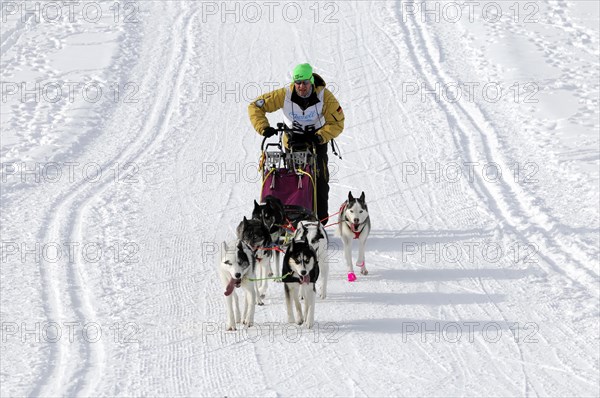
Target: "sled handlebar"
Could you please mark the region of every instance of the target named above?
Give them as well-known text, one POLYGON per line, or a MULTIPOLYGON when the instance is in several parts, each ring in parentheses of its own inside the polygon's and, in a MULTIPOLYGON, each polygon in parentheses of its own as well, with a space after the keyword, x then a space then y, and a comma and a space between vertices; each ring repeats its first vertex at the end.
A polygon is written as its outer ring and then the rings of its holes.
MULTIPOLYGON (((275 129, 277 132, 279 138, 279 133, 289 134, 290 135, 294 133, 299 134, 309 134, 309 132, 299 128, 289 128, 285 123, 279 122, 275 129)), ((261 151, 264 151, 266 140, 270 137, 264 137, 261 144, 261 151)), ((278 143, 273 143, 267 144, 267 147, 274 145, 278 146, 281 151, 281 137, 278 143)))

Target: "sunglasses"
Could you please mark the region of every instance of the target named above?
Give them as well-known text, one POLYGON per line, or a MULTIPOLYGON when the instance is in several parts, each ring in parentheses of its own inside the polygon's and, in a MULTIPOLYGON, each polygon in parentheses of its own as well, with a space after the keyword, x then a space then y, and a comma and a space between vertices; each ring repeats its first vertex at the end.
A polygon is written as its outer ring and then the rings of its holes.
POLYGON ((310 80, 297 80, 296 79, 295 84, 300 85, 307 85, 311 84, 310 80))

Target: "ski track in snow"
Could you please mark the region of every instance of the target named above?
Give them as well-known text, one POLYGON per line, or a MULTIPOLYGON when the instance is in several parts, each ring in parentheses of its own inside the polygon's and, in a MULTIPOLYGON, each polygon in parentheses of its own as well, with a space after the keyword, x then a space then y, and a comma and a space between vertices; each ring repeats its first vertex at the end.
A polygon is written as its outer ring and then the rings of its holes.
MULTIPOLYGON (((108 335, 110 325, 135 325, 135 342, 104 337, 93 343, 82 338, 22 347, 31 370, 13 358, 2 358, 2 395, 63 396, 296 396, 501 396, 598 395, 598 251, 586 236, 571 233, 562 217, 554 216, 539 192, 508 178, 491 184, 476 173, 474 183, 407 182, 403 162, 460 161, 496 163, 505 171, 515 161, 497 116, 483 104, 461 100, 453 103, 406 101, 397 88, 401 81, 421 80, 431 85, 456 81, 459 72, 441 54, 453 39, 432 23, 401 14, 402 3, 336 2, 338 23, 222 23, 218 17, 207 19, 200 2, 136 2, 142 23, 125 28, 120 50, 136 61, 120 70, 118 58, 109 64, 120 79, 139 82, 141 100, 129 107, 102 108, 103 122, 70 151, 78 159, 102 159, 103 170, 115 164, 139 166, 138 184, 117 184, 108 172, 95 185, 84 181, 67 185, 8 184, 3 189, 3 231, 34 236, 41 242, 85 242, 97 237, 108 248, 114 240, 139 243, 139 261, 132 264, 106 261, 92 268, 80 252, 73 262, 40 260, 37 273, 25 274, 40 296, 24 307, 33 320, 41 311, 48 322, 97 322, 108 335), (215 274, 221 241, 232 239, 237 224, 259 196, 260 182, 242 173, 258 160, 260 140, 247 121, 247 99, 224 95, 228 84, 279 80, 296 61, 310 60, 329 83, 334 83, 346 116, 346 128, 339 140, 345 160, 330 155, 332 174, 330 214, 349 192, 366 191, 374 227, 366 248, 370 275, 348 284, 340 239, 331 235, 329 298, 316 301, 315 330, 303 330, 297 339, 283 338, 285 332, 301 330, 287 327, 282 284, 270 282, 264 306, 256 306, 255 327, 249 330, 206 332, 223 326, 225 314, 221 282, 215 274), (534 265, 505 258, 490 266, 479 253, 473 261, 445 262, 405 258, 404 243, 486 242, 492 238, 500 242, 532 242, 538 247, 538 262, 534 265), (441 329, 463 322, 477 323, 472 341, 435 340, 431 335, 406 333, 405 324, 441 329), (19 211, 36 203, 32 198, 19 202, 18 192, 34 192, 47 199, 34 215, 32 227, 16 224, 19 211), (502 337, 493 343, 483 337, 484 324, 498 324, 502 337), (526 324, 538 325, 532 344, 526 324), (207 85, 218 84, 217 95, 207 95, 207 85), (206 171, 216 166, 218 175, 206 171), (12 379, 13 368, 21 374, 12 379)), ((69 103, 13 105, 16 116, 7 129, 18 138, 0 153, 9 159, 34 153, 38 144, 60 137, 44 124, 68 123, 69 103)), ((586 57, 598 56, 598 33, 570 17, 568 2, 541 2, 553 14, 550 26, 586 57)), ((43 47, 29 48, 31 31, 42 34, 44 26, 30 18, 2 28, 1 52, 22 59, 43 47)), ((507 21, 486 26, 488 35, 520 34, 539 44, 544 37, 538 31, 507 21)), ((20 299, 3 297, 2 319, 17 318, 20 299)), ((44 60, 37 71, 59 79, 61 73, 44 60)), ((2 285, 19 277, 3 267, 2 285)), ((85 32, 83 26, 64 24, 68 32, 85 32)), ((2 343, 13 355, 18 339, 2 343)), ((19 68, 2 60, 2 68, 12 73, 19 68)), ((498 105, 498 114, 519 111, 498 105)))

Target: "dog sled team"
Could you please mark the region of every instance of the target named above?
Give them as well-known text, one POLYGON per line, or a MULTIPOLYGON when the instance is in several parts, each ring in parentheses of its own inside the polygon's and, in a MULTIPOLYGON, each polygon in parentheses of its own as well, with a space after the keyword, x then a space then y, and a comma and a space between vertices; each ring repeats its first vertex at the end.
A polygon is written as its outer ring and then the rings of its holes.
MULTIPOLYGON (((219 274, 224 288, 227 316, 226 330, 236 330, 236 322, 249 327, 253 325, 255 305, 263 306, 269 279, 283 282, 288 322, 313 328, 318 281, 320 299, 326 299, 329 268, 327 252, 328 236, 324 226, 314 217, 298 220, 296 226, 288 219, 279 199, 270 196, 265 199, 265 204, 259 204, 255 201, 251 220, 244 217, 237 228, 237 238, 230 242, 223 242, 219 264, 219 274), (245 299, 243 312, 240 317, 239 301, 235 289, 240 287, 245 291, 245 299), (280 250, 285 252, 282 263, 280 261, 280 250), (277 243, 289 240, 286 245, 277 243), (301 297, 304 302, 304 309, 301 304, 301 297)), ((336 225, 337 232, 343 243, 349 282, 356 281, 352 258, 352 241, 357 239, 359 248, 357 264, 362 275, 368 274, 365 262, 365 244, 371 228, 369 215, 364 192, 356 199, 350 192, 346 201, 342 204, 336 225)))
POLYGON ((224 286, 227 315, 227 330, 236 330, 236 322, 252 327, 256 305, 263 306, 269 279, 283 282, 288 322, 313 326, 318 281, 321 299, 326 299, 329 268, 327 257, 328 238, 325 227, 335 225, 343 243, 349 282, 356 281, 352 259, 352 241, 358 239, 359 246, 357 266, 363 276, 368 274, 365 262, 365 243, 370 231, 370 221, 364 191, 358 199, 349 192, 348 198, 340 208, 337 223, 328 223, 330 216, 328 210, 329 178, 327 149, 330 143, 334 154, 338 155, 334 140, 343 130, 345 117, 342 108, 335 97, 326 87, 325 81, 307 64, 300 64, 293 69, 293 82, 288 86, 262 95, 249 105, 248 112, 254 129, 263 137, 259 167, 262 173, 261 204, 255 201, 251 219, 244 218, 237 227, 235 240, 223 244, 218 273, 224 286), (277 128, 271 127, 265 114, 281 110, 286 123, 278 123, 277 128), (241 317, 236 289, 241 287, 245 294, 244 308, 241 317), (268 138, 275 136, 278 141, 267 143, 268 138))

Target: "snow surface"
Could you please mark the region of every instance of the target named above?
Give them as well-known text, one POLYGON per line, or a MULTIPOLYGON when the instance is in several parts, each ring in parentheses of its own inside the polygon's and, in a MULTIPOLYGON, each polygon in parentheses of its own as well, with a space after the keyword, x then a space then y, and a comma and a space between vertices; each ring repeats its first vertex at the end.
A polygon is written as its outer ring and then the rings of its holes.
POLYGON ((599 3, 595 1, 545 1, 473 2, 472 10, 452 2, 259 2, 131 1, 66 3, 2 1, 1 76, 2 243, 1 286, 2 341, 0 379, 2 396, 600 396, 599 165, 599 3), (255 327, 225 333, 224 295, 215 270, 220 241, 232 239, 236 224, 251 211, 261 185, 256 170, 261 138, 251 129, 245 107, 258 94, 287 84, 294 64, 310 61, 343 105, 347 126, 338 141, 344 160, 330 156, 331 178, 330 209, 336 209, 349 192, 365 192, 374 228, 366 246, 369 274, 349 284, 339 238, 331 237, 329 297, 317 301, 314 330, 287 324, 281 284, 270 283, 265 306, 256 308, 255 327))

